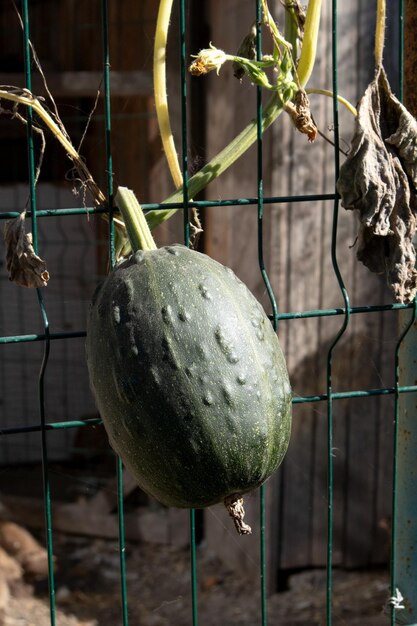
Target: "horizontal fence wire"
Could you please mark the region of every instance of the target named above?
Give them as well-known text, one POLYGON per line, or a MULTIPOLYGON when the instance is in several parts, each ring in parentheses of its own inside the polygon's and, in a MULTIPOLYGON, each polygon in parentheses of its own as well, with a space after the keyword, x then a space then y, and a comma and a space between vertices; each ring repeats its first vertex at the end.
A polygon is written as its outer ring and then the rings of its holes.
MULTIPOLYGON (((258 205, 258 198, 234 198, 236 199, 214 200, 189 200, 187 204, 188 208, 201 208, 258 205)), ((296 196, 274 196, 264 197, 263 204, 276 204, 318 201, 334 201, 338 194, 332 194, 312 194, 296 196)), ((109 212, 106 207, 77 207, 79 208, 47 209, 37 211, 37 217, 50 217, 85 214, 100 214, 109 212)), ((181 202, 153 203, 144 203, 140 205, 145 212, 149 210, 164 211, 168 209, 184 209, 184 204, 182 200, 181 202)), ((20 213, 13 211, 0 213, 0 219, 12 219, 19 216, 20 213)), ((30 210, 26 212, 27 216, 31 216, 30 210)))
MULTIPOLYGON (((323 309, 307 311, 296 311, 284 313, 278 313, 269 316, 272 322, 276 318, 277 322, 280 320, 291 320, 346 315, 347 310, 350 316, 355 314, 397 311, 409 309, 413 309, 413 303, 409 304, 399 304, 395 303, 386 305, 372 305, 356 307, 348 307, 348 309, 342 307, 335 309, 323 309)), ((45 341, 45 334, 14 335, 0 337, 0 344, 41 341, 45 341)), ((75 338, 81 338, 86 336, 86 330, 78 331, 49 333, 49 340, 75 338)))
MULTIPOLYGON (((398 410, 400 394, 417 392, 417 385, 403 386, 399 384, 398 356, 400 347, 416 316, 415 304, 387 304, 355 307, 351 305, 337 262, 337 240, 339 197, 337 193, 263 197, 262 137, 262 101, 259 87, 257 98, 257 198, 235 198, 218 201, 210 200, 195 201, 188 196, 186 58, 186 23, 185 0, 179 0, 181 83, 183 201, 174 203, 151 203, 142 205, 144 210, 164 210, 174 207, 184 211, 184 243, 189 244, 189 210, 193 208, 224 207, 255 207, 257 211, 258 263, 269 297, 272 310, 271 320, 276 330, 280 323, 303 319, 338 316, 342 318, 340 327, 328 351, 326 389, 322 394, 293 397, 293 404, 327 402, 328 530, 327 548, 326 625, 332 626, 333 581, 332 576, 333 539, 333 403, 338 400, 390 395, 394 396, 394 434, 392 512, 391 595, 395 596, 396 588, 395 576, 396 488, 398 433, 398 410), (333 268, 345 306, 332 309, 283 312, 279 310, 265 267, 263 233, 264 207, 276 204, 310 202, 328 202, 333 212, 331 251, 333 268), (410 309, 410 322, 399 339, 395 351, 395 382, 393 386, 359 390, 335 391, 332 384, 333 354, 353 315, 395 312, 410 309)), ((101 418, 47 422, 45 412, 45 378, 51 342, 85 337, 85 329, 69 332, 52 332, 40 289, 37 294, 44 332, 0 337, 0 344, 43 342, 44 350, 38 381, 39 416, 33 415, 33 425, 0 429, 0 435, 39 432, 42 456, 46 535, 49 571, 49 596, 51 626, 56 626, 53 560, 53 532, 51 516, 51 499, 48 470, 48 431, 94 426, 101 423, 101 418)), ((115 212, 112 205, 113 191, 111 138, 110 81, 110 60, 107 0, 101 0, 105 111, 104 115, 108 206, 96 207, 38 210, 36 204, 35 161, 31 109, 27 113, 28 153, 28 171, 30 195, 30 205, 27 215, 31 217, 34 247, 37 251, 37 219, 48 217, 69 217, 82 214, 109 213, 109 255, 113 266, 115 261, 113 216, 115 212)), ((128 626, 128 613, 123 513, 123 477, 121 460, 116 459, 118 493, 120 573, 123 625, 128 626)), ((337 14, 337 0, 332 0, 332 53, 334 152, 335 181, 338 177, 339 161, 338 115, 337 14)), ((265 513, 265 490, 260 488, 260 575, 261 596, 260 619, 262 626, 267 624, 265 513)), ((193 626, 198 626, 196 527, 195 511, 190 510, 190 564, 193 626)), ((28 0, 22 0, 23 35, 26 87, 31 89, 31 61, 28 0)), ((0 214, 0 219, 11 219, 18 216, 19 212, 9 211, 0 214)), ((403 67, 403 32, 400 34, 400 75, 403 67)), ((259 24, 261 12, 260 0, 255 0, 256 20, 259 24)), ((404 19, 404 2, 399 3, 399 18, 402 29, 404 19)), ((391 604, 390 625, 395 626, 396 616, 395 606, 391 604)), ((257 56, 262 55, 259 25, 257 32, 257 56)))

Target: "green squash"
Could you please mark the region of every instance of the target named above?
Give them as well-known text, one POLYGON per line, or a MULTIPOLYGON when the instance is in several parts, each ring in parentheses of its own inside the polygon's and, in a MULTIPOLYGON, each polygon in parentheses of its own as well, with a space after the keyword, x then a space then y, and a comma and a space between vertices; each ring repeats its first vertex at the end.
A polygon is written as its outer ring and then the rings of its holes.
POLYGON ((229 503, 262 484, 281 463, 289 442, 291 423, 291 392, 285 362, 273 327, 261 306, 247 288, 232 271, 207 256, 178 245, 133 254, 131 258, 117 266, 96 291, 89 315, 86 348, 91 386, 112 446, 137 480, 141 488, 167 506, 184 507, 206 507, 225 500, 229 503))

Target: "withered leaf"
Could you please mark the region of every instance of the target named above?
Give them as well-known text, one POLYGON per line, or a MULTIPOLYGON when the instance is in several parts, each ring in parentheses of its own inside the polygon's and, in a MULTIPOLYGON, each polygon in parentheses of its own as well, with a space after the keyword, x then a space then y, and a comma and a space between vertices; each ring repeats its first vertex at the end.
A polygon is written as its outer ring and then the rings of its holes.
POLYGON ((374 79, 367 88, 359 104, 354 133, 349 154, 341 169, 337 186, 343 208, 358 211, 360 222, 358 240, 357 258, 373 272, 385 274, 397 302, 407 303, 413 300, 417 292, 417 272, 415 268, 416 256, 413 239, 416 229, 417 205, 417 124, 415 119, 392 93, 384 69, 379 68, 374 79))
POLYGON ((25 231, 25 210, 16 219, 7 221, 4 230, 4 235, 6 246, 6 266, 9 273, 9 279, 20 286, 36 288, 40 287, 44 287, 48 284, 49 276, 45 261, 40 258, 35 252, 33 247, 32 234, 25 231))

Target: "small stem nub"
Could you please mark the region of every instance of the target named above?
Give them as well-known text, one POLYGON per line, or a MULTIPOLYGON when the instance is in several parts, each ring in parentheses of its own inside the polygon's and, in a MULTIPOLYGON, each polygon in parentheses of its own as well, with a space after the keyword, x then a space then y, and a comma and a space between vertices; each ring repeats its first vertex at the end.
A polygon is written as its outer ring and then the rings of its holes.
POLYGON ((114 199, 116 205, 121 212, 124 221, 133 253, 139 250, 148 251, 157 249, 156 245, 141 207, 133 191, 125 187, 118 187, 116 195, 114 199))
POLYGON ((378 0, 377 3, 376 29, 375 36, 375 62, 376 68, 380 68, 382 64, 383 59, 383 55, 385 35, 386 9, 386 0, 378 0))
POLYGON ((229 514, 232 518, 234 522, 237 531, 240 535, 244 535, 251 534, 252 530, 250 526, 243 521, 245 514, 243 503, 243 498, 238 494, 234 494, 225 498, 224 503, 227 509, 229 514))

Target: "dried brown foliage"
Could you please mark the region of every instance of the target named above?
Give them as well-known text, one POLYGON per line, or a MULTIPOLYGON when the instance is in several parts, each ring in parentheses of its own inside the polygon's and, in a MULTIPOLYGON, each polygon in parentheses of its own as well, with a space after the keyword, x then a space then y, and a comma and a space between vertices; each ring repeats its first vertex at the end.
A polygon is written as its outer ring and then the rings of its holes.
POLYGON ((358 211, 360 223, 358 235, 357 258, 373 272, 385 275, 397 302, 407 303, 413 300, 417 292, 417 272, 415 268, 416 256, 413 239, 416 230, 417 206, 417 122, 393 94, 384 70, 380 67, 359 103, 355 129, 349 154, 341 169, 337 187, 344 208, 358 211))
POLYGON ((9 273, 9 279, 20 286, 36 288, 40 287, 44 287, 48 284, 49 276, 45 261, 36 254, 33 245, 32 234, 25 231, 25 212, 22 212, 16 219, 7 221, 4 230, 4 235, 6 246, 6 266, 9 273))

